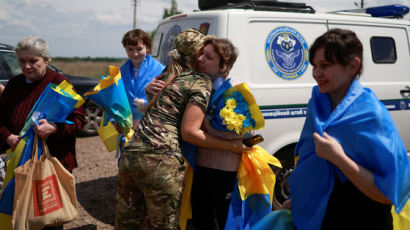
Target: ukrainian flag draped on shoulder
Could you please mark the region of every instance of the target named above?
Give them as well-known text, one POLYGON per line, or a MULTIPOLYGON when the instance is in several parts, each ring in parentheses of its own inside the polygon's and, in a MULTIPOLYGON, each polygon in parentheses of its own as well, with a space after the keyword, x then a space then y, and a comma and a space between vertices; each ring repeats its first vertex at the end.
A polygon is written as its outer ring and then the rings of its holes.
MULTIPOLYGON (((15 183, 14 178, 14 169, 22 165, 31 158, 34 139, 33 123, 35 123, 41 119, 46 119, 51 123, 62 123, 73 124, 69 121, 66 121, 66 117, 74 110, 81 106, 84 102, 83 98, 74 91, 72 85, 66 81, 64 81, 58 85, 50 83, 45 89, 34 105, 27 118, 24 126, 19 135, 21 137, 15 150, 13 152, 10 148, 6 153, 7 165, 7 169, 0 201, 0 221, 2 230, 11 229, 11 217, 13 209, 14 193, 14 187, 15 183)), ((41 155, 41 148, 39 148, 39 158, 41 155)), ((39 146, 41 146, 41 140, 39 140, 39 146)))
POLYGON ((104 118, 102 122, 102 126, 97 132, 109 151, 115 150, 117 146, 123 147, 123 144, 130 140, 133 133, 132 126, 133 122, 132 113, 125 89, 123 81, 121 77, 121 73, 119 68, 115 66, 109 66, 109 75, 101 78, 98 85, 91 91, 84 94, 104 110, 104 118), (118 134, 113 125, 109 123, 113 119, 121 128, 124 136, 118 134))
POLYGON ((308 107, 308 113, 300 139, 294 153, 299 156, 296 168, 291 175, 289 180, 292 202, 292 216, 298 230, 309 230, 320 229, 330 195, 333 189, 335 177, 334 171, 342 182, 347 180, 343 173, 332 164, 317 156, 312 135, 314 131, 321 134, 325 131, 339 142, 348 156, 357 163, 373 172, 375 183, 382 193, 392 202, 395 207, 394 211, 399 214, 406 204, 410 194, 410 166, 406 151, 395 125, 388 111, 371 90, 362 87, 356 78, 352 83, 341 103, 332 111, 330 101, 327 94, 321 94, 316 85, 313 89, 312 94, 308 107))
POLYGON ((133 104, 134 99, 137 98, 144 99, 147 103, 147 98, 145 92, 145 88, 148 83, 155 77, 161 74, 165 67, 164 65, 154 59, 154 58, 147 54, 145 58, 141 64, 138 70, 137 76, 135 76, 134 66, 130 60, 128 60, 121 66, 120 70, 128 100, 131 109, 133 120, 139 119, 143 118, 142 117, 141 113, 138 113, 138 109, 133 104))

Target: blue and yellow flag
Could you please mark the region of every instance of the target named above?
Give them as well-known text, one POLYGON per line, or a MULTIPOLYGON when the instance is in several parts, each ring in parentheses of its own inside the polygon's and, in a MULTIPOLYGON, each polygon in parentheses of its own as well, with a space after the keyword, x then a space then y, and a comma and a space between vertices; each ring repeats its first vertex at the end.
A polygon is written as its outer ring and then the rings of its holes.
POLYGON ((191 192, 193 181, 193 176, 196 166, 197 146, 191 144, 183 141, 182 146, 182 150, 187 166, 185 170, 184 185, 184 190, 182 196, 180 211, 179 220, 179 225, 181 230, 185 230, 187 225, 187 221, 192 218, 191 196, 191 192))
MULTIPOLYGON (((7 165, 7 169, 0 201, 0 222, 3 229, 12 229, 11 222, 11 217, 13 209, 14 195, 14 169, 22 165, 31 158, 34 136, 33 123, 35 123, 42 118, 46 119, 51 123, 73 123, 69 121, 66 121, 66 117, 75 109, 81 106, 84 102, 83 98, 74 91, 72 85, 66 81, 64 81, 58 85, 50 83, 45 89, 34 105, 27 118, 24 127, 20 133, 20 140, 15 150, 13 152, 10 148, 6 153, 7 165)), ((39 156, 41 156, 41 148, 39 148, 39 156)), ((39 140, 39 146, 41 146, 41 140, 39 140)))
POLYGON ((338 106, 333 111, 328 95, 320 93, 317 86, 313 87, 312 96, 309 102, 307 118, 294 154, 300 156, 297 165, 289 179, 292 203, 292 214, 296 227, 301 230, 320 229, 323 218, 325 214, 329 198, 333 189, 336 174, 342 182, 347 180, 346 176, 336 167, 329 162, 317 156, 312 135, 315 131, 322 135, 325 131, 339 142, 348 156, 361 166, 373 172, 375 184, 379 189, 392 203, 395 207, 394 212, 400 215, 405 215, 409 216, 408 209, 410 193, 410 165, 405 148, 398 131, 388 111, 371 90, 367 88, 363 88, 356 78, 352 83, 345 96, 338 106))
MULTIPOLYGON (((210 114, 210 123, 214 128, 219 130, 236 132, 241 134, 245 134, 252 130, 262 129, 264 126, 264 119, 255 100, 248 87, 245 83, 240 84, 232 87, 230 80, 220 77, 213 82, 213 88, 215 91, 212 95, 209 102, 207 114, 210 114)), ((182 151, 184 156, 188 163, 185 172, 185 184, 180 212, 179 223, 181 229, 184 230, 188 219, 192 218, 192 212, 190 200, 191 188, 196 162, 196 147, 188 143, 184 142, 182 146, 182 151)), ((263 165, 267 165, 266 163, 258 162, 263 165)), ((269 158, 265 158, 261 161, 271 159, 269 158)))
POLYGON ((120 143, 125 143, 131 139, 133 132, 132 128, 133 124, 133 120, 131 108, 127 96, 119 68, 115 66, 109 66, 109 75, 103 77, 99 80, 99 84, 90 92, 84 94, 104 110, 104 117, 102 125, 97 132, 109 151, 113 151, 120 143), (109 122, 113 120, 121 127, 123 135, 118 136, 118 134, 114 126, 109 122))
POLYGON ((270 166, 273 165, 277 167, 281 167, 279 160, 265 151, 264 149, 258 146, 254 146, 249 152, 242 154, 242 158, 237 173, 237 182, 233 191, 228 215, 225 227, 226 230, 232 230, 253 229, 253 226, 264 217, 271 212, 273 193, 276 180, 275 175, 270 166))

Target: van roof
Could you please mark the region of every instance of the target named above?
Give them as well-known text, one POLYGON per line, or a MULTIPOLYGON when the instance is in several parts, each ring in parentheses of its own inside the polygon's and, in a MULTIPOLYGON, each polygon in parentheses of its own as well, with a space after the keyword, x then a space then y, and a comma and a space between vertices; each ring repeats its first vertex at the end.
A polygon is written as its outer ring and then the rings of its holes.
POLYGON ((245 1, 236 3, 227 3, 223 5, 216 7, 208 9, 206 10, 217 9, 250 9, 258 11, 273 11, 286 12, 309 13, 315 13, 315 11, 311 6, 307 6, 305 3, 287 2, 280 2, 269 0, 253 0, 249 1, 245 1))
POLYGON ((172 21, 183 20, 187 18, 213 18, 225 15, 234 14, 246 14, 250 17, 258 17, 262 18, 266 17, 269 18, 273 17, 278 18, 286 18, 301 19, 306 18, 314 20, 322 20, 322 19, 339 21, 340 20, 346 21, 368 23, 372 23, 389 24, 393 26, 401 26, 405 25, 408 26, 410 25, 410 21, 400 18, 372 17, 365 13, 340 11, 341 12, 322 12, 308 13, 275 11, 257 10, 246 8, 214 8, 208 10, 196 11, 173 16, 162 20, 158 25, 172 21))
POLYGON ((396 18, 402 18, 407 14, 409 13, 409 7, 404 5, 398 4, 394 4, 392 5, 388 5, 375 7, 371 7, 358 9, 344 10, 333 11, 330 13, 354 13, 365 14, 374 17, 396 18))

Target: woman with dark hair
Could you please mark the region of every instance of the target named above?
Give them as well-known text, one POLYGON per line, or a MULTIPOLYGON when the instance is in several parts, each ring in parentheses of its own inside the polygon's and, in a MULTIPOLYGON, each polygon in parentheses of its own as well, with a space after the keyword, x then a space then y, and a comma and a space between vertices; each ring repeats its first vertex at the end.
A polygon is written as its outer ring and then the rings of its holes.
POLYGON ((291 195, 291 211, 297 230, 310 229, 393 229, 391 210, 393 204, 396 212, 400 212, 410 195, 410 170, 409 163, 404 146, 389 112, 370 89, 364 87, 359 83, 358 79, 363 67, 363 45, 353 31, 341 29, 331 29, 315 40, 310 49, 310 62, 313 67, 313 77, 317 83, 312 92, 312 97, 309 102, 308 113, 302 133, 294 153, 299 157, 296 167, 289 179, 291 195))
POLYGON ((120 67, 121 74, 127 94, 128 100, 132 110, 133 120, 133 127, 135 128, 138 123, 141 119, 142 115, 138 110, 135 104, 143 99, 143 103, 147 103, 147 98, 145 94, 145 86, 155 77, 160 75, 165 67, 149 55, 151 53, 152 45, 152 39, 147 33, 140 29, 129 30, 123 37, 122 43, 129 59, 120 67))

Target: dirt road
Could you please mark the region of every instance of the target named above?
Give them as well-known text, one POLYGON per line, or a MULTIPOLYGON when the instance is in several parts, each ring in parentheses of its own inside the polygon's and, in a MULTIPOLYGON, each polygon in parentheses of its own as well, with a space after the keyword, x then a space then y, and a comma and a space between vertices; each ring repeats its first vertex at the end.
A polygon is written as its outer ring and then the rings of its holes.
POLYGON ((79 167, 75 169, 73 173, 76 179, 76 189, 79 208, 79 215, 74 221, 64 225, 64 229, 77 230, 114 229, 115 211, 116 176, 118 171, 117 164, 115 157, 115 152, 108 152, 98 136, 92 137, 82 137, 77 139, 77 159, 79 167))

